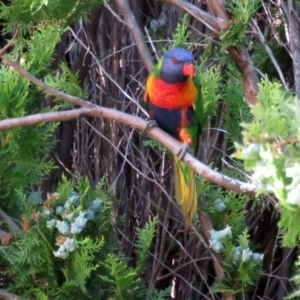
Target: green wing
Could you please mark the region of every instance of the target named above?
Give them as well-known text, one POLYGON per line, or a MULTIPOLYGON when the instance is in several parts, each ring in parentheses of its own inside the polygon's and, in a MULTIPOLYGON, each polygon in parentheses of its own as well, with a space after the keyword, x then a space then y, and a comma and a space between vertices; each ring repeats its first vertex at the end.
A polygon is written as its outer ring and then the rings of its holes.
POLYGON ((196 120, 198 124, 200 129, 198 134, 200 135, 203 129, 204 125, 204 115, 203 102, 202 97, 201 86, 197 78, 194 78, 193 81, 198 91, 198 96, 194 103, 194 108, 195 112, 196 120))

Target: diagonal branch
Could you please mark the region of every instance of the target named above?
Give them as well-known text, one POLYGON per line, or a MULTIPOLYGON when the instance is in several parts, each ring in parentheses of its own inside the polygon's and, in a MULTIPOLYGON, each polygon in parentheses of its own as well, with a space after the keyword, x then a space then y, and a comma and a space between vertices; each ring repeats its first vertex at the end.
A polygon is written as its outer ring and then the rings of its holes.
MULTIPOLYGON (((100 118, 104 118, 117 121, 136 128, 142 131, 146 130, 147 122, 139 117, 130 115, 119 111, 118 110, 102 107, 80 98, 63 93, 44 83, 32 75, 18 64, 4 57, 2 58, 4 62, 18 72, 24 77, 42 89, 49 94, 55 96, 73 104, 89 109, 85 111, 88 115, 100 118)), ((190 154, 186 154, 183 160, 188 166, 204 178, 223 187, 243 194, 254 195, 256 190, 254 185, 237 180, 217 172, 211 169, 199 161, 190 154)), ((163 131, 158 128, 154 128, 149 131, 149 135, 161 143, 175 155, 177 154, 181 146, 178 141, 173 138, 163 131)), ((7 120, 0 121, 0 126, 4 126, 3 123, 7 120)), ((38 122, 40 119, 36 119, 38 122)), ((33 123, 27 124, 32 125, 33 123)))
POLYGON ((201 22, 214 32, 220 34, 220 28, 222 24, 220 24, 219 20, 210 14, 200 9, 191 3, 188 2, 183 0, 160 0, 163 2, 171 4, 176 6, 184 10, 201 22))
POLYGON ((7 224, 11 229, 13 231, 16 233, 20 233, 21 231, 21 229, 19 227, 12 218, 8 215, 1 209, 0 210, 0 218, 7 223, 7 224))
POLYGON ((123 15, 125 21, 137 45, 139 52, 148 71, 149 72, 151 72, 153 67, 154 63, 148 48, 144 39, 143 33, 142 32, 136 21, 135 17, 131 10, 129 5, 128 0, 116 0, 116 2, 122 15, 123 15))

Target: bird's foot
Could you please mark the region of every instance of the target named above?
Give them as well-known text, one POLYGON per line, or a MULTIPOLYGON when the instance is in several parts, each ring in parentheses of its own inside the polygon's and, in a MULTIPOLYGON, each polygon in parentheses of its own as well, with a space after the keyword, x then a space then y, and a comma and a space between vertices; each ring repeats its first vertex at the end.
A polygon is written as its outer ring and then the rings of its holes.
POLYGON ((149 119, 146 121, 147 123, 144 130, 146 132, 156 127, 158 127, 157 121, 154 119, 149 119))
POLYGON ((188 143, 183 143, 180 148, 178 152, 176 154, 177 158, 178 156, 178 161, 181 161, 183 159, 187 152, 190 152, 190 147, 188 143))

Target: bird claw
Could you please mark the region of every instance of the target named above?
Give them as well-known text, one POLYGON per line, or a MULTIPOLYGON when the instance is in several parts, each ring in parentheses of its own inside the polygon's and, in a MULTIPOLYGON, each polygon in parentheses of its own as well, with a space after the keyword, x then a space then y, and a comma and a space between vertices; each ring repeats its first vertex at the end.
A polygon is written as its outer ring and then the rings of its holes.
POLYGON ((183 143, 185 144, 182 144, 179 150, 176 154, 177 158, 178 156, 178 161, 181 161, 185 156, 187 152, 190 152, 190 147, 188 143, 183 143))
POLYGON ((144 130, 146 132, 156 127, 158 127, 157 121, 153 119, 149 119, 146 121, 147 123, 144 130))

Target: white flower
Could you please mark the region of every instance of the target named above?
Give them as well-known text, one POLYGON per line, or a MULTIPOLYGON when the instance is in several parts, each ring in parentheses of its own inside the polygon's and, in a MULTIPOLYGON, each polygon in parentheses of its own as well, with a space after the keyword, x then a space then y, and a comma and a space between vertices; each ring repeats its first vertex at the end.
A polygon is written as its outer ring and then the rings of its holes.
POLYGON ((57 220, 57 222, 56 226, 60 233, 64 235, 66 235, 70 233, 70 224, 65 221, 61 221, 57 220))
POLYGON ((75 240, 70 238, 67 238, 63 245, 64 247, 65 245, 65 247, 68 252, 72 252, 76 250, 77 249, 77 245, 75 240))
POLYGON ((286 172, 286 176, 289 177, 293 178, 298 177, 296 178, 300 179, 300 165, 299 163, 295 163, 293 166, 289 167, 288 166, 285 170, 286 172))
POLYGON ((80 212, 79 216, 77 217, 71 225, 71 233, 75 234, 79 234, 85 227, 88 219, 85 217, 86 213, 87 212, 80 212))
POLYGON ((262 262, 264 255, 265 254, 253 253, 251 256, 251 261, 256 264, 260 264, 262 262))
POLYGON ((231 229, 231 227, 230 226, 226 226, 223 230, 218 231, 212 230, 210 230, 210 240, 209 238, 210 247, 215 251, 219 253, 223 251, 224 249, 222 242, 227 236, 230 237, 232 236, 231 229))
POLYGON ((225 201, 223 201, 219 198, 215 200, 214 203, 214 209, 218 212, 222 212, 226 210, 227 208, 224 202, 225 201))
POLYGON ((59 249, 55 252, 54 250, 53 253, 56 258, 57 257, 64 259, 68 257, 69 255, 69 253, 64 245, 60 245, 59 249))
POLYGON ((101 199, 97 198, 92 202, 92 203, 89 209, 90 210, 94 212, 95 214, 100 212, 102 208, 103 204, 103 201, 101 199))
POLYGON ((242 256, 242 248, 239 246, 235 248, 232 254, 232 257, 233 261, 237 262, 241 260, 242 256))
POLYGON ((269 147, 267 149, 263 148, 262 147, 259 153, 259 154, 261 158, 265 163, 270 164, 272 165, 274 161, 274 159, 272 151, 269 147))
POLYGON ((52 208, 48 209, 49 208, 43 208, 43 215, 48 216, 53 212, 53 209, 52 208))
POLYGON ((95 214, 94 211, 90 210, 87 210, 85 214, 85 217, 89 220, 91 220, 95 218, 95 214))
POLYGON ((210 235, 210 240, 216 240, 223 241, 227 236, 230 237, 232 236, 231 227, 227 225, 224 229, 219 231, 211 230, 209 231, 211 236, 210 235))
POLYGON ((54 219, 52 219, 46 222, 46 227, 50 229, 51 229, 55 228, 56 224, 56 220, 54 219))
POLYGON ((223 251, 224 249, 224 247, 222 243, 218 240, 209 240, 210 245, 210 249, 211 247, 215 252, 219 253, 223 251))
POLYGON ((275 166, 271 165, 265 165, 264 163, 260 163, 259 165, 258 163, 254 169, 254 172, 252 176, 252 180, 255 182, 262 183, 266 182, 266 179, 268 179, 276 177, 276 171, 275 166))
POLYGON ((274 194, 277 198, 281 199, 285 194, 285 187, 283 181, 281 179, 275 178, 272 184, 268 184, 266 185, 266 189, 274 194))
POLYGON ((285 188, 288 190, 287 195, 287 201, 289 204, 296 205, 300 205, 300 185, 296 186, 292 185, 289 185, 285 188))
POLYGON ((259 145, 255 143, 252 143, 247 146, 248 147, 243 148, 242 153, 244 159, 255 159, 259 158, 259 156, 260 150, 261 150, 259 145))
POLYGON ((64 205, 64 207, 65 209, 69 210, 71 206, 74 206, 75 207, 79 205, 79 194, 76 192, 72 191, 72 193, 71 191, 67 200, 64 205))
POLYGON ((295 163, 292 167, 287 167, 285 171, 286 171, 286 176, 292 178, 292 181, 290 185, 286 186, 287 194, 287 202, 291 204, 298 205, 300 205, 300 165, 299 163, 295 163))
POLYGON ((63 215, 65 210, 64 209, 62 206, 57 206, 55 209, 56 216, 57 215, 63 215))
POLYGON ((252 255, 253 252, 248 248, 242 251, 242 260, 243 262, 247 262, 251 260, 250 259, 252 255))

